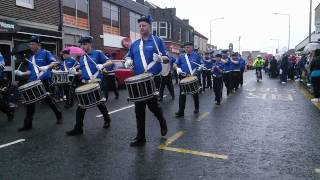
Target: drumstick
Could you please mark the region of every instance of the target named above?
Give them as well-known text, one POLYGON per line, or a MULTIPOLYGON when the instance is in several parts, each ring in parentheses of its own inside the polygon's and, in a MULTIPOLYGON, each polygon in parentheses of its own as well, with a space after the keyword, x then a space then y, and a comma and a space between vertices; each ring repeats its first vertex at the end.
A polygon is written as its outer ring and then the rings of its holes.
POLYGON ((18 67, 17 70, 19 70, 20 69, 23 62, 21 62, 18 67))
POLYGON ((153 34, 152 36, 153 40, 157 50, 158 51, 158 55, 160 55, 160 58, 163 63, 163 61, 162 54, 161 54, 157 44, 155 40, 153 34))

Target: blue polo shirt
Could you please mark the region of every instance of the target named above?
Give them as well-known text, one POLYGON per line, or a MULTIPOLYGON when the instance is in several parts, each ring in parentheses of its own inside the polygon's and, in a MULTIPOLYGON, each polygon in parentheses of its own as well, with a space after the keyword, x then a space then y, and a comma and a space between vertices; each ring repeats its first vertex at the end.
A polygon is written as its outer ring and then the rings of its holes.
POLYGON ((60 70, 65 71, 69 70, 71 68, 77 65, 78 63, 76 60, 70 57, 70 58, 65 59, 61 61, 59 65, 60 69, 60 70), (66 70, 64 64, 66 64, 67 69, 66 70))
POLYGON ((232 71, 233 67, 232 66, 231 61, 229 58, 225 60, 227 60, 226 64, 225 62, 224 65, 224 69, 223 69, 225 73, 230 73, 228 72, 232 71))
POLYGON ((221 72, 217 69, 219 69, 223 70, 224 68, 224 63, 221 61, 217 61, 213 64, 212 73, 215 77, 221 77, 223 72, 221 72), (216 66, 218 67, 213 67, 216 66))
MULTIPOLYGON (((104 55, 102 51, 93 49, 91 52, 87 53, 89 57, 87 57, 87 59, 88 65, 93 76, 98 70, 95 64, 91 61, 93 60, 96 64, 103 64, 110 60, 104 55), (92 60, 90 60, 91 57, 92 60)), ((86 55, 82 55, 80 59, 80 68, 82 72, 82 79, 86 80, 90 80, 90 78, 88 74, 83 60, 86 55)), ((101 79, 103 76, 103 74, 99 72, 98 76, 96 77, 101 79)))
MULTIPOLYGON (((0 54, 0 64, 4 64, 3 65, 5 64, 4 59, 1 53, 0 54)), ((3 74, 3 70, 0 69, 0 78, 2 78, 3 74)))
MULTIPOLYGON (((143 41, 143 50, 147 64, 150 64, 153 60, 153 53, 159 54, 158 53, 158 52, 151 34, 150 34, 147 40, 144 40, 140 39, 133 42, 130 48, 129 52, 128 57, 131 57, 133 61, 133 70, 136 75, 144 73, 144 69, 143 64, 141 59, 139 46, 141 41, 143 41)), ((158 37, 154 36, 155 41, 162 55, 167 55, 166 50, 162 40, 158 37)), ((162 69, 161 63, 160 62, 156 62, 154 66, 148 70, 146 71, 153 74, 154 75, 156 75, 160 73, 162 69)))
MULTIPOLYGON (((197 53, 193 52, 192 53, 187 55, 189 59, 192 71, 193 70, 194 70, 199 66, 191 62, 194 62, 198 64, 202 64, 202 62, 201 55, 200 57, 197 53)), ((187 62, 185 58, 185 57, 184 53, 182 56, 181 54, 175 64, 177 64, 178 67, 181 68, 182 71, 188 74, 192 74, 191 73, 189 70, 187 62)))
MULTIPOLYGON (((39 49, 34 55, 29 58, 30 61, 32 62, 33 57, 35 57, 35 64, 39 66, 39 67, 44 66, 46 66, 56 61, 56 60, 52 54, 48 51, 43 49, 39 49)), ((32 63, 29 62, 28 65, 28 69, 31 73, 29 77, 29 80, 32 81, 37 80, 37 76, 32 63)), ((46 80, 51 78, 51 69, 43 73, 41 72, 39 73, 40 75, 39 79, 42 80, 46 80)))
POLYGON ((234 71, 240 71, 240 62, 239 58, 236 59, 232 61, 236 61, 239 63, 235 63, 231 61, 231 70, 234 71))
POLYGON ((205 68, 210 69, 213 67, 213 60, 210 58, 206 59, 204 59, 203 62, 205 68))

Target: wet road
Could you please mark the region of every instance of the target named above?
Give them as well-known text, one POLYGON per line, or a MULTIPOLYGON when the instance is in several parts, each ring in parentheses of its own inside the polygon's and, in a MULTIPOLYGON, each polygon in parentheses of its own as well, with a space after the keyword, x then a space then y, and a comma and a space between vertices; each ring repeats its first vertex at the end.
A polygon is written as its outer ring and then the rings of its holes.
MULTIPOLYGON (((64 132, 73 127, 75 119, 75 108, 70 110, 64 110, 64 125, 56 125, 53 113, 44 105, 39 105, 34 122, 34 129, 29 132, 17 133, 16 129, 22 125, 23 113, 23 108, 19 108, 15 120, 8 124, 4 115, 0 113, 0 179, 10 180, 15 179, 122 179, 138 180, 149 179, 252 179, 320 179, 320 110, 308 100, 309 95, 295 82, 290 82, 282 86, 277 80, 264 78, 263 82, 257 84, 253 70, 245 74, 245 83, 243 87, 228 98, 224 96, 222 105, 218 107, 213 104, 214 97, 212 92, 208 90, 200 96, 200 115, 193 115, 193 102, 191 97, 187 97, 187 107, 184 118, 175 118, 174 113, 178 107, 178 100, 171 101, 171 97, 166 97, 161 104, 164 110, 169 129, 168 135, 161 139, 159 124, 152 114, 148 110, 146 126, 147 143, 145 147, 139 148, 129 147, 129 142, 136 134, 134 110, 133 106, 126 101, 126 91, 122 90, 120 100, 111 99, 108 103, 108 108, 111 113, 112 123, 110 129, 106 130, 102 128, 103 120, 95 117, 100 114, 98 110, 94 108, 88 111, 86 115, 84 134, 78 137, 66 137, 64 132), (22 139, 26 140, 6 147, 2 145, 22 139)), ((111 92, 110 98, 114 98, 111 92)))

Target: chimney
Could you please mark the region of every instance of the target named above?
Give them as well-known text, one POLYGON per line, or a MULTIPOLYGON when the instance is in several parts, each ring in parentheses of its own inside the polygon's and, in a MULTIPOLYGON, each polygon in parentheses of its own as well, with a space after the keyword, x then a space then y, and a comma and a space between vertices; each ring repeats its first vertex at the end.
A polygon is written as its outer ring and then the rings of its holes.
POLYGON ((136 2, 144 5, 144 0, 136 0, 136 2))

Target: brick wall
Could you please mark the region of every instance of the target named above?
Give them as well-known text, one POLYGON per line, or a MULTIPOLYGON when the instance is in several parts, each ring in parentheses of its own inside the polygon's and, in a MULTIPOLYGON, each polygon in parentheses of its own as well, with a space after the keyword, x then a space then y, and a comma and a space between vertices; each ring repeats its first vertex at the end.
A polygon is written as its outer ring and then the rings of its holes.
POLYGON ((63 25, 65 25, 79 28, 83 29, 87 29, 89 28, 88 19, 86 18, 82 18, 78 17, 77 20, 75 16, 67 15, 68 14, 63 14, 63 25))
POLYGON ((103 31, 104 33, 108 33, 116 35, 119 35, 120 37, 120 29, 116 27, 112 27, 108 25, 103 24, 103 31))

